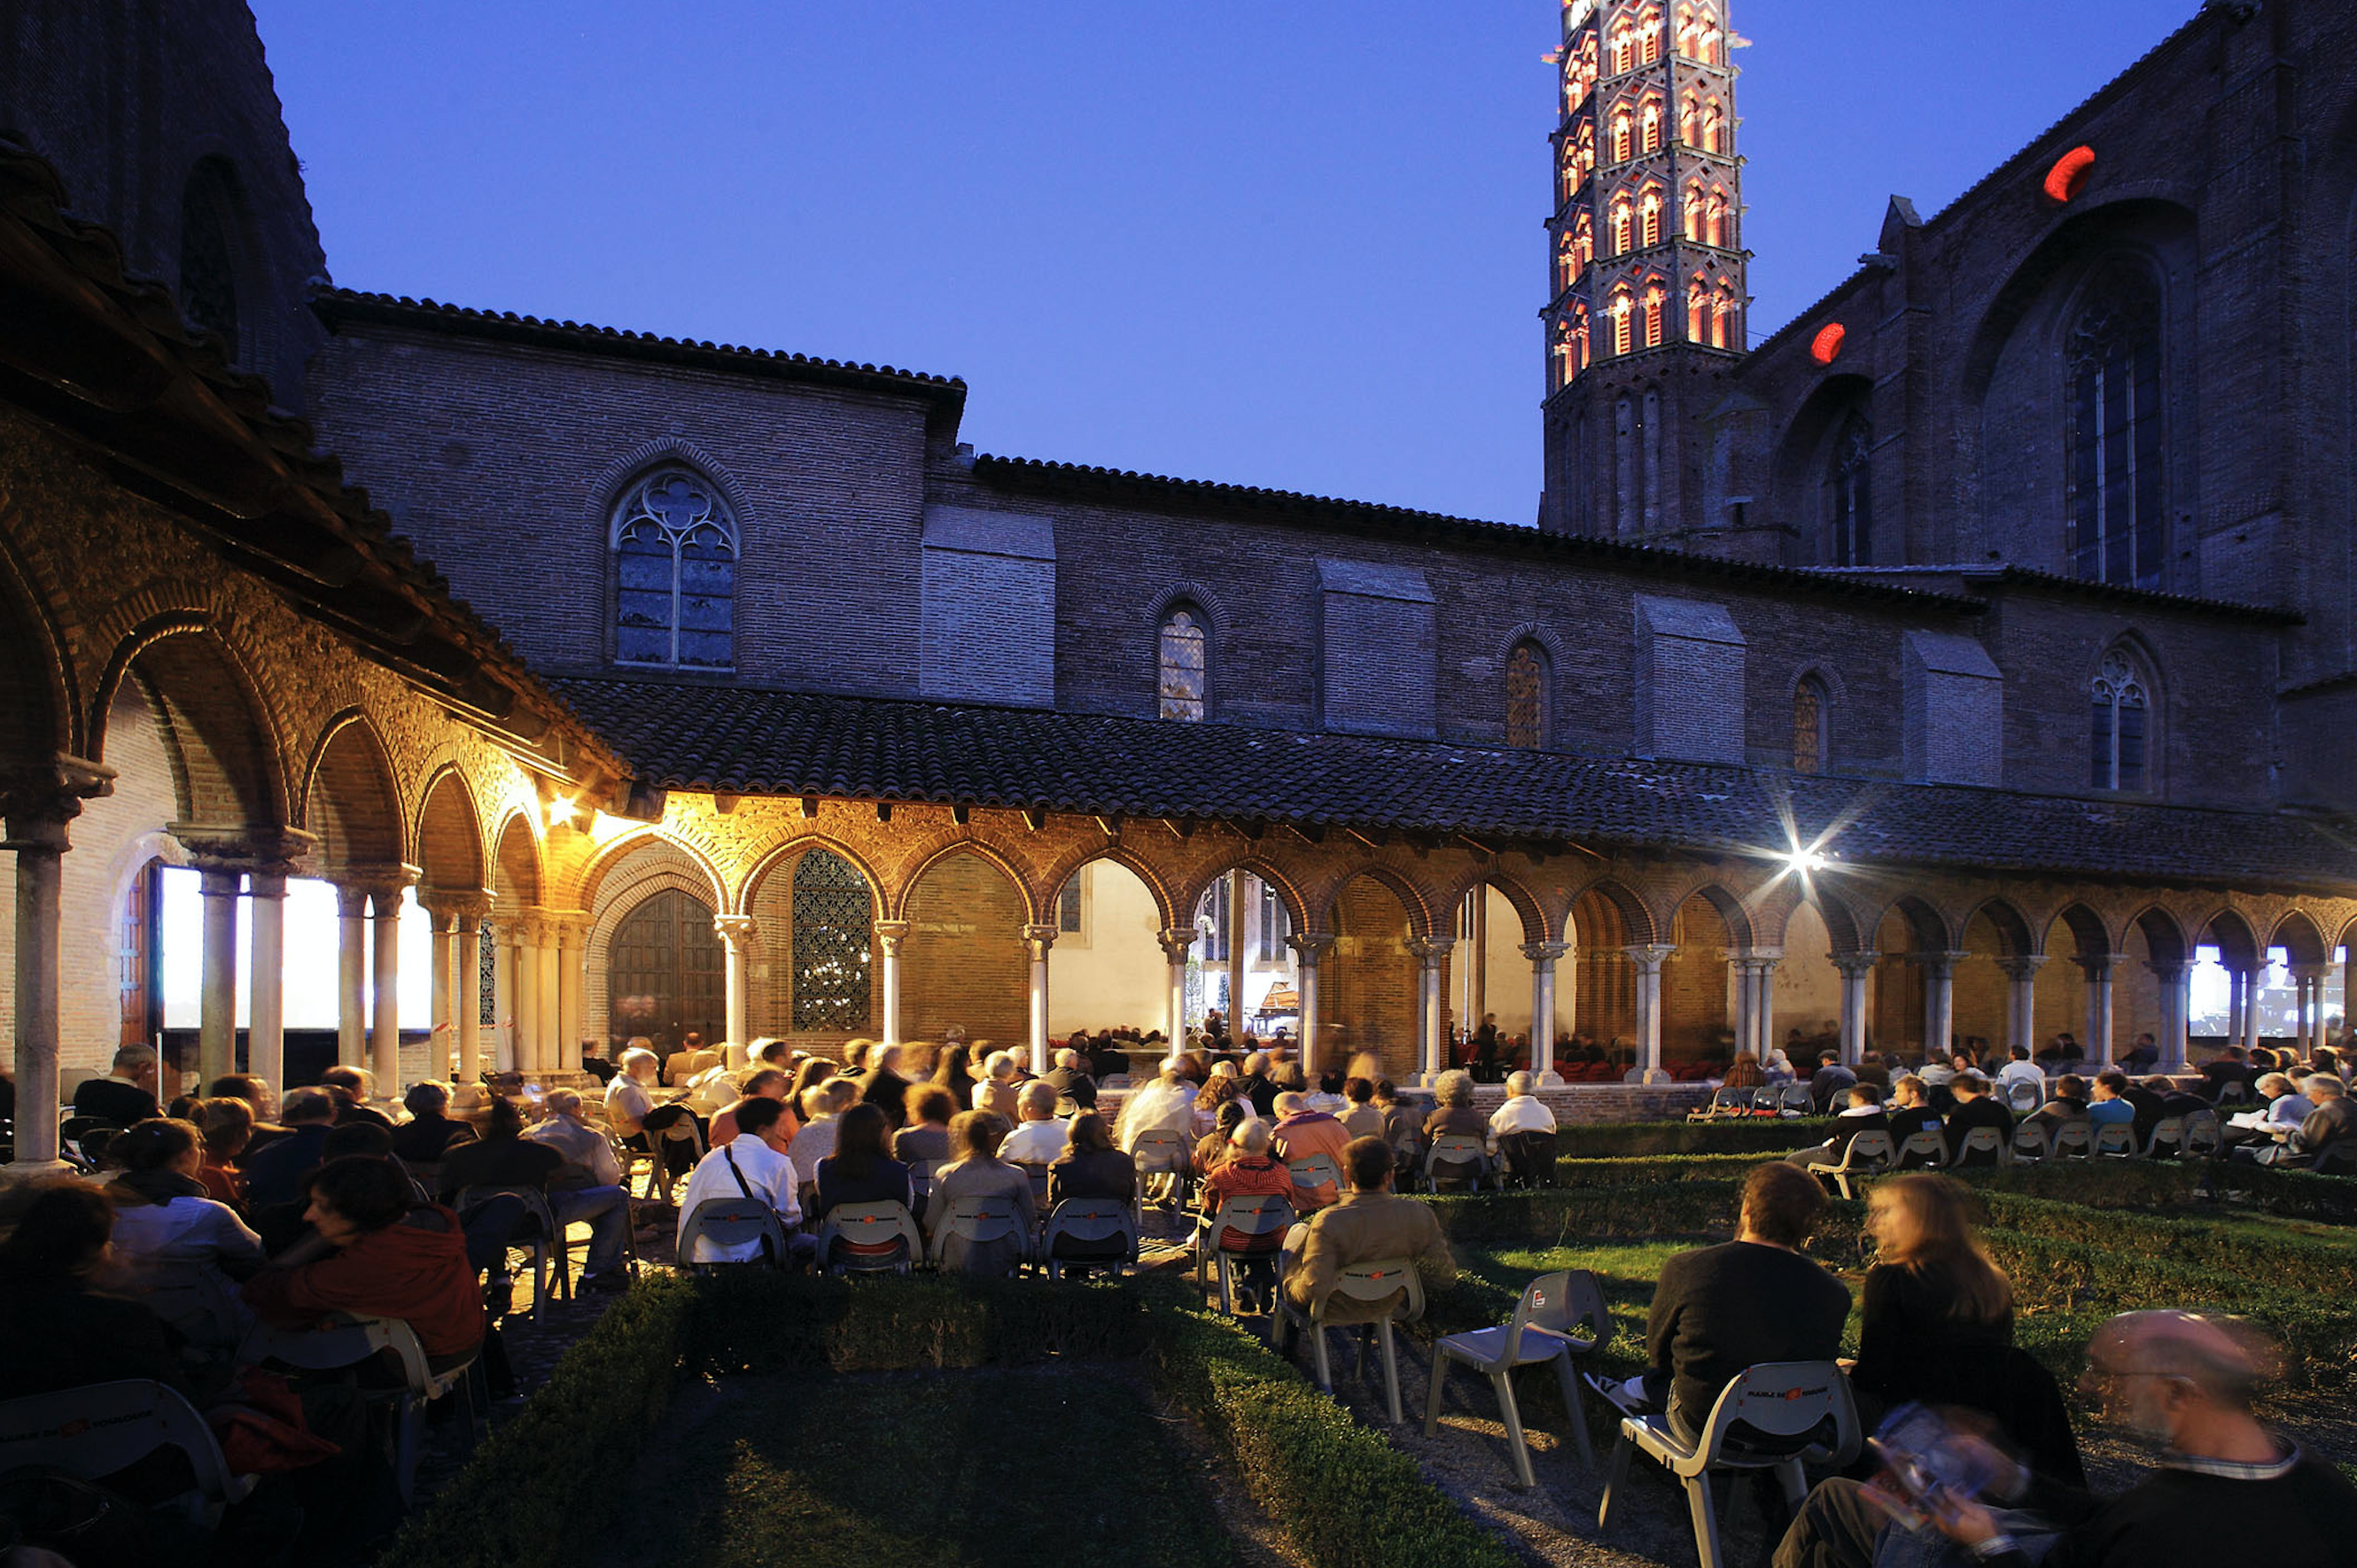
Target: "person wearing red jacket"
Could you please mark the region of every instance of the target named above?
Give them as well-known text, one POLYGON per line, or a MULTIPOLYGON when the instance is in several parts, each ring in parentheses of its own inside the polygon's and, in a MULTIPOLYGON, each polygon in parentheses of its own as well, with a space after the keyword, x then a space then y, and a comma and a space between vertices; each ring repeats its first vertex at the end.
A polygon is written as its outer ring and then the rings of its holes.
POLYGON ((410 1326, 436 1370, 461 1364, 479 1350, 486 1326, 475 1271, 468 1262, 465 1237, 457 1215, 440 1205, 418 1204, 404 1173, 386 1159, 356 1155, 328 1162, 314 1176, 306 1219, 315 1233, 285 1251, 243 1286, 243 1297, 263 1320, 281 1326, 304 1327, 332 1313, 401 1318, 410 1326))

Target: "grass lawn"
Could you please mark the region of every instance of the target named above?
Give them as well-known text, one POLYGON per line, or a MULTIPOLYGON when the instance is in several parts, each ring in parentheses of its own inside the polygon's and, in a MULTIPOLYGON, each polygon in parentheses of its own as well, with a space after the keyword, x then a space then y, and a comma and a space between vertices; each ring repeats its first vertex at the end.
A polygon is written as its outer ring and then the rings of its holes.
POLYGON ((701 1495, 664 1499, 675 1528, 665 1561, 681 1568, 1017 1568, 1055 1562, 1120 1562, 1127 1568, 1191 1568, 1237 1560, 1221 1520, 1189 1477, 1189 1463, 1136 1389, 1117 1378, 1062 1369, 797 1376, 734 1380, 730 1402, 698 1427, 676 1473, 705 1478, 701 1495))

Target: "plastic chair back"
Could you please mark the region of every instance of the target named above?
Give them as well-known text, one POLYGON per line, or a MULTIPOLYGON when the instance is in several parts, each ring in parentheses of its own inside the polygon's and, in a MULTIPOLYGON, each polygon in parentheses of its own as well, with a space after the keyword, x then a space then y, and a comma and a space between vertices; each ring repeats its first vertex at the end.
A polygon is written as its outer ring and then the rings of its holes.
POLYGON ((1127 1205, 1108 1198, 1068 1198, 1049 1214, 1042 1252, 1051 1261, 1056 1258, 1060 1239, 1090 1244, 1119 1240, 1125 1245, 1120 1261, 1135 1263, 1141 1245, 1135 1219, 1127 1205))
POLYGON ((2133 1156, 2137 1153, 2133 1128, 2130 1123, 2115 1122, 2105 1123, 2096 1130, 2093 1148, 2095 1155, 2117 1157, 2133 1156))
POLYGON ((175 1447, 186 1454, 199 1491, 210 1505, 241 1500, 251 1489, 252 1479, 231 1476, 208 1423, 180 1394, 151 1380, 128 1380, 90 1385, 0 1402, 0 1473, 38 1466, 52 1466, 93 1482, 124 1469, 158 1448, 175 1447))
POLYGON ((711 1198, 698 1203, 687 1215, 679 1232, 677 1253, 682 1265, 710 1267, 724 1262, 784 1262, 788 1251, 785 1234, 777 1212, 764 1199, 742 1197, 711 1198), (758 1254, 741 1259, 695 1260, 697 1241, 707 1241, 717 1247, 757 1246, 765 1236, 771 1242, 771 1258, 765 1260, 758 1254))
POLYGON ((1295 1218, 1294 1206, 1285 1197, 1275 1195, 1238 1196, 1225 1199, 1209 1221, 1215 1246, 1222 1251, 1255 1253, 1276 1251, 1295 1218), (1238 1243, 1230 1243, 1232 1234, 1241 1240, 1238 1243))
POLYGON ((1956 1162, 1959 1165, 1986 1164, 2001 1165, 2007 1163, 2010 1153, 2007 1144, 1999 1129, 1989 1124, 1969 1128, 1958 1150, 1956 1162), (1974 1158, 1977 1155, 1986 1155, 1986 1160, 1974 1158))
POLYGON ((2051 1137, 2051 1152, 2054 1158, 2086 1158, 2092 1156, 2094 1145, 2091 1124, 2083 1119, 2063 1122, 2054 1131, 2051 1137))
POLYGON ((2017 1125, 2012 1142, 2012 1155, 2016 1161, 2039 1161, 2049 1157, 2050 1146, 2045 1126, 2032 1122, 2024 1122, 2017 1125))
POLYGON ((909 1208, 897 1201, 884 1200, 839 1204, 829 1211, 818 1233, 819 1255, 825 1267, 850 1270, 899 1270, 910 1266, 924 1254, 923 1238, 909 1208))
POLYGON ((1731 1380, 1717 1400, 1696 1445, 1696 1456, 1706 1466, 1753 1464, 1809 1454, 1838 1466, 1856 1455, 1859 1440, 1857 1418, 1846 1375, 1833 1361, 1755 1364, 1731 1380))
POLYGON ((1897 1146, 1897 1162, 1903 1168, 1934 1168, 1946 1165, 1946 1152, 1943 1135, 1928 1128, 1910 1134, 1897 1146))
POLYGON ((2144 1153, 2147 1158, 2173 1158, 2186 1151, 2186 1119, 2179 1117, 2164 1117, 2155 1123, 2148 1136, 2144 1153))

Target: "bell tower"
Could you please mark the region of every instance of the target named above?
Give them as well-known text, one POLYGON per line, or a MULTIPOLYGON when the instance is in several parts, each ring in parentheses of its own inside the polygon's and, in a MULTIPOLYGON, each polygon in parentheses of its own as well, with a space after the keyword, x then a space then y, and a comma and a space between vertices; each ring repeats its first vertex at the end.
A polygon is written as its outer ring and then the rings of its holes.
POLYGON ((1729 27, 1726 0, 1564 0, 1562 45, 1557 52, 1559 124, 1552 138, 1554 201, 1548 230, 1549 304, 1544 308, 1545 473, 1540 524, 1552 532, 1678 542, 1712 521, 1700 517, 1701 477, 1684 427, 1707 406, 1717 371, 1743 352, 1746 285, 1731 48, 1739 42, 1729 27))

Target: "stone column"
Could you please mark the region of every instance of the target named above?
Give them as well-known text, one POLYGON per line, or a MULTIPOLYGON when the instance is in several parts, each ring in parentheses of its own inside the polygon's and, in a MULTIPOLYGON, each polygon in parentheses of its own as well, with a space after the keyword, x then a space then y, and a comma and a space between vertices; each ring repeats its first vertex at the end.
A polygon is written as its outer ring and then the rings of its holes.
POLYGON ((2080 955, 2075 960, 2085 975, 2087 989, 2086 1037, 2083 1044, 2091 1060, 2099 1069, 2114 1066, 2114 1006, 2111 983, 2115 967, 2126 960, 2123 955, 2109 954, 2080 955))
POLYGON ((1867 1014, 1867 986, 1880 955, 1863 951, 1847 954, 1835 953, 1829 956, 1842 976, 1842 995, 1840 1019, 1840 1050, 1843 1062, 1855 1067, 1861 1060, 1866 1046, 1867 1014))
POLYGON ((1429 1087, 1443 1070, 1446 1009, 1442 980, 1447 960, 1455 944, 1453 939, 1425 939, 1420 945, 1412 939, 1408 948, 1420 958, 1420 1011, 1422 1069, 1418 1082, 1429 1087))
POLYGON ((247 1071, 268 1083, 274 1091, 284 1090, 284 920, 287 875, 283 868, 257 868, 250 876, 251 904, 249 963, 252 995, 249 1005, 247 1071))
MULTIPOLYGON (((569 1073, 582 1072, 584 967, 588 917, 586 912, 574 911, 562 914, 557 926, 554 956, 556 969, 557 1069, 569 1073)), ((735 1041, 739 1055, 743 1054, 744 1040, 735 1041)))
POLYGON ((1052 923, 1025 925, 1022 933, 1029 961, 1028 1007, 1028 1037, 1032 1073, 1042 1074, 1048 1072, 1049 954, 1060 928, 1052 923))
POLYGON ((2039 1047, 2035 1036, 2034 983, 2037 972, 2048 960, 2045 954, 2013 954, 2000 957, 1996 961, 2007 980, 2007 1047, 2027 1046, 2034 1060, 2039 1047))
POLYGON ((2183 1071, 2188 1056, 2190 964, 2183 962, 2152 961, 2146 966, 2158 979, 2162 1017, 2162 1026, 2158 1042, 2160 1053, 2159 1070, 2166 1072, 2183 1071))
POLYGON ((1336 940, 1332 934, 1324 932, 1299 932, 1284 939, 1296 954, 1302 1068, 1305 1073, 1314 1079, 1318 1064, 1320 1016, 1319 1004, 1319 966, 1324 953, 1336 940))
POLYGON ((1662 1058, 1661 982, 1663 961, 1677 950, 1672 943, 1631 946, 1623 950, 1636 967, 1636 1015, 1637 1047, 1643 1082, 1652 1084, 1669 1080, 1662 1058))
POLYGON ((1945 1057, 1953 1047, 1954 1037, 1953 983, 1954 964, 1970 954, 1955 951, 1910 954, 1910 958, 1921 970, 1925 978, 1924 1044, 1926 1059, 1934 1054, 1945 1057))
POLYGON ((750 961, 756 929, 752 917, 738 914, 716 916, 714 925, 723 940, 726 950, 726 1026, 729 1043, 741 1051, 750 1041, 750 961))
POLYGON ((365 918, 369 897, 366 888, 338 881, 339 922, 339 1066, 364 1067, 367 1054, 366 950, 365 918))
POLYGON ((1200 935, 1198 929, 1190 925, 1163 929, 1157 933, 1157 940, 1167 957, 1168 991, 1167 1031, 1170 1051, 1175 1052, 1183 1047, 1185 1037, 1184 1021, 1186 969, 1191 949, 1200 935))
POLYGON ((1522 944, 1520 950, 1533 964, 1532 1070, 1538 1087, 1558 1087, 1563 1081, 1553 1064, 1557 962, 1569 951, 1569 944, 1559 942, 1536 942, 1522 944))
MULTIPOLYGON (((244 875, 237 864, 199 862, 199 885, 202 902, 202 972, 198 1073, 202 1085, 235 1071, 235 1015, 237 1001, 238 908, 244 875)), ((169 1101, 168 1086, 159 1086, 159 1098, 169 1101)))
POLYGON ((511 994, 513 1004, 513 1070, 534 1077, 543 1069, 539 1050, 541 1036, 538 981, 540 936, 536 910, 524 910, 504 929, 511 950, 511 994))
POLYGON ((882 996, 881 1039, 888 1044, 901 1044, 901 946, 911 928, 908 920, 875 920, 872 929, 879 947, 882 996))

